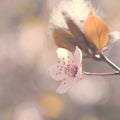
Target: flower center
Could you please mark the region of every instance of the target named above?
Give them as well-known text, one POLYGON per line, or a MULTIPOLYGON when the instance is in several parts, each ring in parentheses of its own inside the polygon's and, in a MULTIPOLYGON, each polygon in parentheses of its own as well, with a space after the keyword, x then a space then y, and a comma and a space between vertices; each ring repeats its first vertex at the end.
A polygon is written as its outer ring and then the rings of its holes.
POLYGON ((69 67, 69 74, 67 74, 71 77, 76 77, 76 75, 78 71, 78 67, 74 66, 73 65, 70 69, 69 67))
POLYGON ((61 59, 63 60, 58 60, 57 70, 56 75, 63 75, 61 74, 66 75, 70 77, 76 77, 76 75, 78 71, 78 67, 73 64, 75 62, 73 61, 68 60, 66 63, 65 58, 61 59))

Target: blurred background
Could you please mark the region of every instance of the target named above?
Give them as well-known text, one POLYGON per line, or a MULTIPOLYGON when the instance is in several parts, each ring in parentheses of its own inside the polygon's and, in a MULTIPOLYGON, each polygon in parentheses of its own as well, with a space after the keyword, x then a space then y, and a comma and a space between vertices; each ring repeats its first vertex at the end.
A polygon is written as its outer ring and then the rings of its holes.
MULTIPOLYGON (((58 85, 59 84, 49 76, 48 69, 52 64, 54 64, 57 58, 55 50, 57 48, 54 43, 51 39, 48 33, 48 22, 53 9, 55 7, 59 4, 60 0, 0 0, 0 120, 120 120, 120 76, 96 77, 86 76, 84 80, 79 83, 78 86, 71 91, 63 95, 60 95, 55 92, 58 85)), ((120 14, 119 9, 120 0, 102 0, 98 1, 92 0, 91 1, 94 7, 100 11, 100 14, 107 23, 110 26, 111 30, 120 30, 120 14)), ((98 71, 98 72, 113 71, 108 65, 89 60, 84 60, 83 63, 84 70, 93 72, 98 71)), ((119 40, 114 43, 106 54, 109 58, 119 66, 120 66, 120 42, 119 40)))

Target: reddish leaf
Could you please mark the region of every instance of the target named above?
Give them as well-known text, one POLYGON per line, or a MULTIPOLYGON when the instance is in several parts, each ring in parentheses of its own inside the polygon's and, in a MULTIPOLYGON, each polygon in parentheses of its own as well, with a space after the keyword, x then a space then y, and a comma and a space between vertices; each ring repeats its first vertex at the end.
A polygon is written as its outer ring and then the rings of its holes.
POLYGON ((75 50, 75 46, 77 46, 77 43, 74 37, 68 29, 57 27, 55 27, 52 33, 53 39, 57 46, 63 48, 65 48, 71 51, 74 51, 75 50))

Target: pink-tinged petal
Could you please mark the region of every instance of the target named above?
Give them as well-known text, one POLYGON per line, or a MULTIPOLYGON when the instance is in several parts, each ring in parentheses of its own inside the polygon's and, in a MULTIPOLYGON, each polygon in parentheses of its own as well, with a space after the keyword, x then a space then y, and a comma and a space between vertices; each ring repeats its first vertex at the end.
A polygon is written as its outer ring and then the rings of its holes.
POLYGON ((75 65, 79 67, 81 65, 82 59, 82 54, 81 50, 77 47, 76 47, 74 55, 74 61, 75 65))
POLYGON ((82 68, 82 64, 78 70, 78 71, 76 75, 76 80, 78 81, 83 79, 83 75, 82 68))
POLYGON ((66 60, 66 61, 70 60, 68 61, 73 61, 73 56, 71 52, 63 48, 58 48, 57 51, 58 58, 62 58, 66 60))
POLYGON ((59 71, 58 66, 58 64, 54 64, 56 65, 51 66, 49 69, 50 76, 55 80, 59 81, 65 78, 66 76, 66 74, 62 73, 64 72, 59 71))
POLYGON ((104 46, 100 52, 103 53, 107 51, 108 49, 107 45, 105 48, 104 46))
POLYGON ((66 92, 71 88, 73 84, 74 78, 68 77, 67 76, 66 80, 62 81, 60 85, 57 89, 56 92, 62 94, 66 92))

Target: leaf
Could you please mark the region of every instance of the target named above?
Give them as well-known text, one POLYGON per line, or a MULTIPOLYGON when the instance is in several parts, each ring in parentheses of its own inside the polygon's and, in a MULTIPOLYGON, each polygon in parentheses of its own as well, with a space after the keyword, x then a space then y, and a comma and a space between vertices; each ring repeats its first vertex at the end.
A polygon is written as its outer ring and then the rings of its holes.
POLYGON ((89 42, 87 41, 86 40, 85 36, 82 29, 83 27, 82 28, 82 23, 80 23, 79 27, 75 22, 66 11, 63 11, 62 14, 64 17, 66 23, 68 27, 69 31, 74 37, 74 39, 75 37, 74 42, 76 42, 76 46, 77 46, 81 49, 83 53, 89 54, 89 42))
MULTIPOLYGON (((84 35, 80 27, 80 26, 77 25, 71 18, 68 13, 64 11, 65 12, 62 12, 63 15, 67 25, 72 34, 78 39, 76 40, 80 40, 81 41, 79 42, 84 41, 83 35, 84 35)), ((83 23, 79 24, 82 25, 82 24, 83 23)))
MULTIPOLYGON (((80 41, 77 42, 75 37, 73 35, 69 30, 65 28, 61 28, 56 26, 55 28, 54 26, 54 30, 52 32, 52 36, 55 43, 58 47, 67 49, 68 50, 72 52, 75 50, 76 46, 80 47, 79 44, 81 44, 84 48, 84 50, 86 50, 87 49, 85 45, 83 43, 82 45, 80 41)), ((83 58, 90 58, 90 56, 88 56, 85 52, 85 51, 81 51, 83 52, 83 58)))
POLYGON ((55 27, 52 33, 53 38, 55 43, 58 47, 65 48, 71 51, 74 51, 75 50, 75 46, 77 46, 77 43, 74 37, 68 29, 57 27, 55 27))
POLYGON ((89 15, 84 24, 84 29, 86 37, 86 38, 94 44, 98 50, 100 50, 107 44, 110 30, 106 24, 106 23, 96 16, 94 15, 92 10, 91 8, 89 15))
POLYGON ((52 32, 52 36, 55 43, 58 47, 64 48, 68 50, 73 52, 75 49, 77 45, 82 51, 83 49, 83 54, 86 53, 87 49, 87 47, 82 39, 81 41, 79 40, 77 40, 81 37, 77 38, 70 32, 72 31, 69 31, 69 29, 57 27, 56 26, 52 32))

